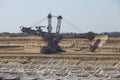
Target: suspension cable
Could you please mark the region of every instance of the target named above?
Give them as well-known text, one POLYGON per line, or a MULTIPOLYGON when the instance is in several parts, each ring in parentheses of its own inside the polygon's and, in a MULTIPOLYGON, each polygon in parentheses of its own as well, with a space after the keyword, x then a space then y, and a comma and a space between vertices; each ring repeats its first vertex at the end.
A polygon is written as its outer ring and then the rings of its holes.
MULTIPOLYGON (((69 21, 64 18, 63 17, 63 21, 67 23, 69 25, 75 29, 80 32, 84 32, 84 31, 80 29, 75 25, 73 24, 69 21)), ((38 25, 39 24, 40 24, 46 20, 48 18, 46 17, 44 18, 43 18, 38 22, 35 24, 29 27, 31 27, 32 28, 38 25)), ((58 16, 54 16, 52 17, 56 17, 58 16)))
POLYGON ((43 18, 38 22, 36 23, 29 27, 31 27, 32 28, 38 25, 39 24, 40 24, 46 20, 48 18, 46 17, 44 18, 43 18))
POLYGON ((72 27, 76 29, 76 30, 80 32, 84 32, 84 31, 80 29, 75 25, 70 22, 64 18, 63 17, 63 21, 64 21, 72 27))

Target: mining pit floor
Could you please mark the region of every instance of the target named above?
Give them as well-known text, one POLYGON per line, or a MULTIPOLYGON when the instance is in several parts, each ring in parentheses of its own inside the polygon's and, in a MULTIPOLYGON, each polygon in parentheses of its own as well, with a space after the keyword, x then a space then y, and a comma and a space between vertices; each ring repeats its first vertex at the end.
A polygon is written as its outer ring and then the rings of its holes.
POLYGON ((107 52, 103 51, 99 52, 91 52, 82 51, 78 52, 67 52, 55 54, 49 54, 31 53, 14 53, 16 52, 11 53, 5 52, 7 53, 0 53, 0 80, 120 80, 120 52, 107 52))

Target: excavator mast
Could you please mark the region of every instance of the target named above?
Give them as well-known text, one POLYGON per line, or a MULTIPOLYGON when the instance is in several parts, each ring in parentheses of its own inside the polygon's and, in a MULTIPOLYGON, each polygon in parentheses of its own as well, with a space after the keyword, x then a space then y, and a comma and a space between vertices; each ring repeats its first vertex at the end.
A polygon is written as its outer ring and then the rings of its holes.
POLYGON ((48 18, 48 28, 47 26, 48 33, 51 33, 52 31, 52 17, 51 13, 50 13, 47 18, 48 18))

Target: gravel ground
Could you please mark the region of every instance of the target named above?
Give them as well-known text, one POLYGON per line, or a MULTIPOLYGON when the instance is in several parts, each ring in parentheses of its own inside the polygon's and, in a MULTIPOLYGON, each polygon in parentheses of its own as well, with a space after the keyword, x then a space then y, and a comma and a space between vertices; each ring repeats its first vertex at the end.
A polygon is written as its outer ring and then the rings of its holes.
POLYGON ((57 68, 47 67, 43 66, 45 67, 34 68, 30 67, 32 68, 25 68, 24 66, 18 67, 20 66, 10 65, 14 67, 12 68, 7 65, 5 66, 4 64, 4 66, 0 68, 0 80, 120 80, 120 68, 113 68, 97 67, 71 67, 57 68))

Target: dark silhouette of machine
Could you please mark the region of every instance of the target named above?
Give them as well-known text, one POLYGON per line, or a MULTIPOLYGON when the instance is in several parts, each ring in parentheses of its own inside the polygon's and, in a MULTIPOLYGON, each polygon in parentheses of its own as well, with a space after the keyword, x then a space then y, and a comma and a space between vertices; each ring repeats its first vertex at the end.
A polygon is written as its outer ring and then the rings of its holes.
POLYGON ((97 39, 93 45, 91 46, 90 47, 90 51, 92 52, 96 52, 94 51, 98 48, 101 41, 100 39, 97 39))
POLYGON ((47 46, 44 46, 42 47, 40 52, 43 53, 55 53, 64 52, 64 50, 62 50, 60 46, 58 44, 62 39, 62 35, 60 35, 60 30, 61 26, 62 16, 58 16, 57 19, 58 19, 57 24, 56 32, 54 34, 52 31, 52 17, 53 17, 50 13, 47 18, 48 18, 48 23, 47 32, 43 31, 42 28, 46 26, 36 26, 36 30, 34 30, 30 27, 26 27, 22 26, 20 27, 22 32, 25 33, 31 34, 35 35, 42 36, 43 40, 46 42, 47 46))

